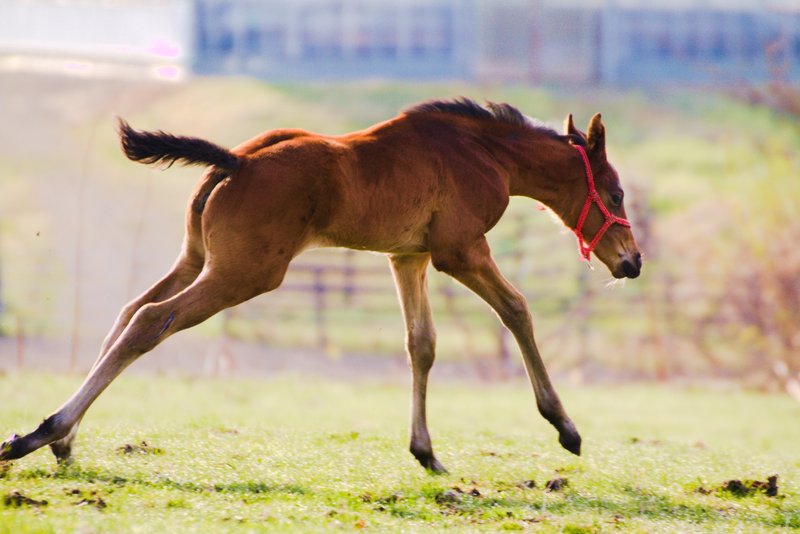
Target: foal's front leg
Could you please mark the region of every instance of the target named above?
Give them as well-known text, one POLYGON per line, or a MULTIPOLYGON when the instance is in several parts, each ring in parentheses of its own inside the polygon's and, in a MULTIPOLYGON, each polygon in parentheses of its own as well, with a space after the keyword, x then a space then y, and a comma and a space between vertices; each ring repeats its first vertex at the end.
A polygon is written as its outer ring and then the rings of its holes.
POLYGON ((482 237, 463 257, 469 257, 470 261, 458 269, 452 269, 449 273, 485 300, 496 312, 502 321, 515 337, 521 350, 526 369, 533 387, 539 413, 559 431, 559 442, 565 449, 580 456, 581 438, 575 426, 564 409, 550 379, 535 342, 532 320, 525 297, 510 284, 502 275, 491 256, 488 245, 482 237))
POLYGON ((396 255, 390 257, 394 277, 406 325, 406 345, 413 378, 412 411, 410 451, 421 464, 431 472, 439 474, 448 472, 434 455, 426 418, 426 395, 428 374, 433 364, 435 355, 435 330, 428 298, 426 269, 430 259, 429 254, 414 254, 412 255, 396 255))

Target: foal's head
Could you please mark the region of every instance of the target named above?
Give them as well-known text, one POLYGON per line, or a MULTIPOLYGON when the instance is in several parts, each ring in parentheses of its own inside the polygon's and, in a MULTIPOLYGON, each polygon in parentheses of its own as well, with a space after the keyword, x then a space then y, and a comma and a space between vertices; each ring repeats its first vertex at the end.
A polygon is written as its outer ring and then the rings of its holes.
POLYGON ((572 186, 571 205, 567 211, 568 221, 582 240, 581 249, 587 260, 592 251, 608 268, 615 278, 635 278, 639 276, 642 264, 642 258, 628 223, 624 205, 624 193, 616 170, 607 159, 605 144, 605 130, 600 114, 596 114, 589 123, 588 133, 584 134, 574 126, 571 114, 565 121, 566 134, 570 137, 573 144, 582 148, 588 158, 594 183, 599 199, 608 211, 608 215, 604 214, 602 209, 595 201, 587 208, 587 198, 590 193, 585 169, 582 177, 569 181, 572 186), (581 221, 583 210, 585 219, 581 221))

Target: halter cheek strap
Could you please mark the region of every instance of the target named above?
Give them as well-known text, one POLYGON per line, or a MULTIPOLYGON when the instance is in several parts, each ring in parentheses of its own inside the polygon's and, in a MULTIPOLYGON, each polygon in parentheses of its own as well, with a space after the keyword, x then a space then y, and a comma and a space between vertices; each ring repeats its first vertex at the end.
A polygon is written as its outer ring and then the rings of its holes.
POLYGON ((611 213, 604 204, 595 186, 593 175, 585 149, 581 146, 577 145, 572 145, 582 157, 588 186, 588 195, 581 212, 576 226, 573 231, 577 238, 580 254, 583 260, 589 262, 591 253, 612 224, 619 224, 626 227, 631 227, 630 221, 616 216, 611 213), (597 204, 604 217, 604 223, 588 244, 583 236, 583 227, 592 204, 597 204))

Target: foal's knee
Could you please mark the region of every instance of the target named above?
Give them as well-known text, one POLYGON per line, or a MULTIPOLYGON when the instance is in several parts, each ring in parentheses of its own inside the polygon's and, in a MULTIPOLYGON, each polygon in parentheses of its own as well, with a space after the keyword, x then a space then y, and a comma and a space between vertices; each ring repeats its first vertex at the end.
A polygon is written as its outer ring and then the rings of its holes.
POLYGON ((508 296, 504 301, 501 308, 498 311, 501 321, 512 331, 519 328, 532 328, 532 317, 528 307, 527 301, 523 295, 518 293, 515 293, 508 296))
POLYGON ((435 349, 436 335, 435 330, 432 325, 421 325, 410 329, 407 333, 406 346, 409 355, 411 367, 426 372, 432 367, 435 356, 435 349))

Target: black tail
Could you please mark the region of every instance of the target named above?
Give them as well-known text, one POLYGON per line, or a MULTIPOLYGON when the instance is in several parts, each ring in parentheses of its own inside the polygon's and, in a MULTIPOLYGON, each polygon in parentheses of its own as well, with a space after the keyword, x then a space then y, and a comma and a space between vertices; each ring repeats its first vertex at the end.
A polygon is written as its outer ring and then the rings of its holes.
POLYGON ((129 159, 147 164, 166 163, 170 166, 176 162, 186 165, 198 165, 213 166, 230 171, 235 170, 239 164, 239 158, 226 149, 203 139, 190 137, 176 136, 161 131, 151 132, 134 130, 125 120, 119 119, 118 130, 123 151, 129 159))

